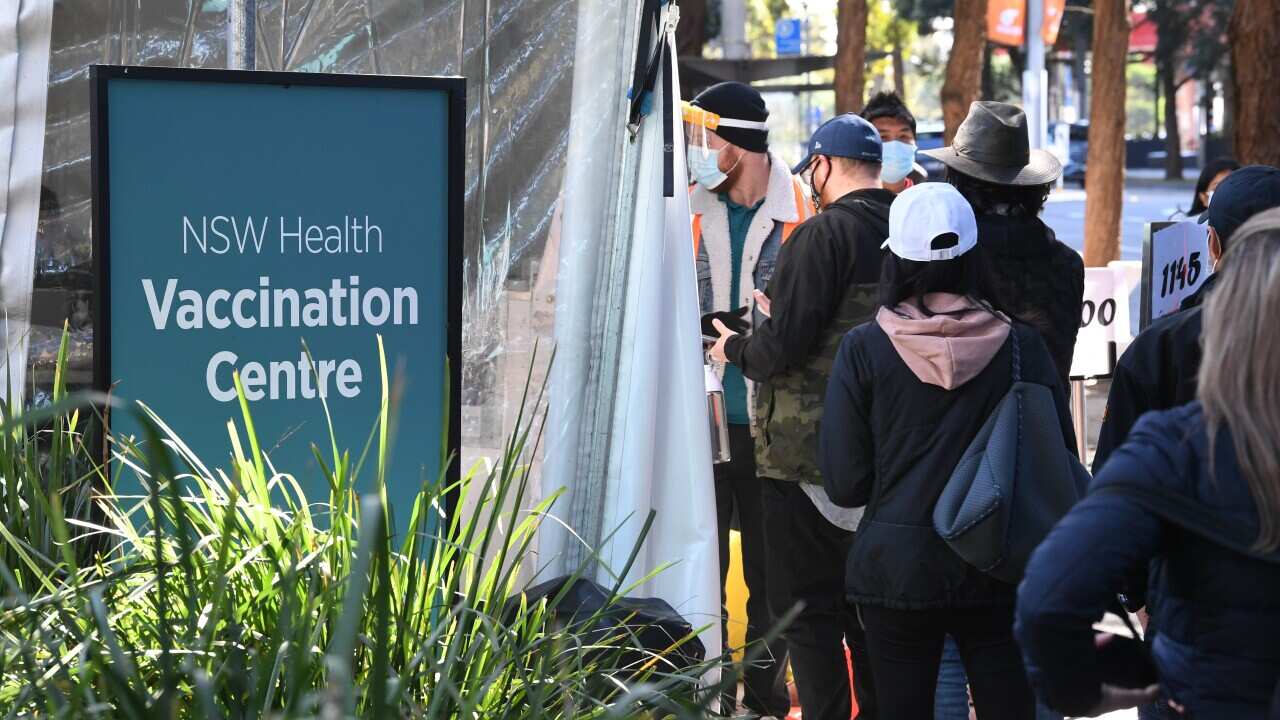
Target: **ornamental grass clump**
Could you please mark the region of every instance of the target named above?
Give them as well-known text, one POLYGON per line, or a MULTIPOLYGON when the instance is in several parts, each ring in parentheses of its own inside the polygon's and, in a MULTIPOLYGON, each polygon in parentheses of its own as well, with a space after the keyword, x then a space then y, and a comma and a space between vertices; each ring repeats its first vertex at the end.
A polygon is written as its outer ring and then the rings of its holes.
MULTIPOLYGON (((0 513, 0 717, 111 718, 471 718, 706 717, 713 698, 736 677, 732 671, 718 687, 706 687, 719 660, 679 669, 667 659, 694 635, 637 656, 635 627, 597 633, 603 610, 568 620, 556 611, 559 598, 521 599, 518 572, 556 497, 519 512, 528 502, 528 459, 537 445, 539 396, 522 401, 517 428, 490 472, 473 469, 452 486, 443 473, 419 487, 409 528, 389 532, 386 488, 391 395, 381 346, 383 391, 380 417, 361 458, 342 451, 331 429, 327 450, 312 449, 330 489, 328 499, 305 498, 298 480, 262 451, 248 402, 240 391, 240 423, 228 422, 228 468, 207 466, 147 405, 115 403, 111 413, 138 413, 143 437, 113 441, 109 465, 94 463, 81 418, 110 403, 101 397, 71 397, 58 376, 51 408, 27 413, 9 406, 0 429, 0 513), (136 485, 144 489, 131 497, 111 490, 136 485)), ((608 589, 616 599, 632 588, 619 586, 608 589)))

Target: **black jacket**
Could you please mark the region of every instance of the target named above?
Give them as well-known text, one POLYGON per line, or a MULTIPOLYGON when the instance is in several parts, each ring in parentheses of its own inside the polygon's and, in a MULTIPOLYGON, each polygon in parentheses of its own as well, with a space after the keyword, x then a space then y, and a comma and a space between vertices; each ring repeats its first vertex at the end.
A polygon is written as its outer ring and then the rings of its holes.
MULTIPOLYGON (((782 373, 802 366, 818 348, 836 316, 849 285, 878 285, 884 252, 879 248, 888 235, 889 207, 895 196, 887 190, 875 189, 849 193, 797 227, 780 252, 776 268, 766 291, 771 302, 772 316, 750 335, 732 338, 726 345, 726 355, 750 380, 765 382, 782 373)), ((865 322, 875 310, 874 304, 859 322, 865 322)), ((839 329, 838 338, 849 330, 851 326, 839 329)))
POLYGON ((797 227, 779 254, 778 263, 767 290, 772 303, 772 315, 749 336, 732 338, 726 345, 726 355, 750 379, 758 382, 754 407, 757 473, 766 478, 821 484, 818 461, 819 426, 827 383, 841 340, 848 331, 871 318, 877 309, 876 295, 884 252, 880 247, 888 234, 889 205, 895 196, 884 189, 853 191, 797 227))
POLYGON ((1089 494, 1061 521, 1032 556, 1019 592, 1016 631, 1029 675, 1041 698, 1054 709, 1076 715, 1097 702, 1102 678, 1097 671, 1093 626, 1129 573, 1149 566, 1152 652, 1164 694, 1184 706, 1195 720, 1262 720, 1280 677, 1280 564, 1248 556, 1208 539, 1207 524, 1220 528, 1213 536, 1234 532, 1251 539, 1258 534, 1258 508, 1240 472, 1229 429, 1222 429, 1211 460, 1206 427, 1198 402, 1187 406, 1144 416, 1092 484, 1089 494), (1146 507, 1149 498, 1168 494, 1190 502, 1193 524, 1166 520, 1146 507))
MULTIPOLYGON (((1008 338, 984 370, 966 383, 950 391, 921 382, 901 358, 885 331, 874 321, 850 331, 842 343, 828 390, 822 429, 822 465, 825 488, 832 501, 843 507, 867 506, 847 560, 846 593, 850 602, 901 609, 1013 605, 1016 586, 995 580, 961 560, 935 532, 932 522, 933 509, 953 469, 990 414, 1012 386, 1012 345, 1008 338)), ((1052 361, 1037 331, 1017 322, 1024 381, 1046 385, 1053 389, 1067 448, 1074 453, 1074 438, 1066 398, 1052 361)))
POLYGON ((1052 230, 1037 218, 1019 219, 995 215, 978 216, 978 243, 989 262, 1005 311, 1040 330, 1064 388, 1069 384, 1069 374, 1082 311, 1084 286, 1084 267, 1082 257, 1074 250, 1057 240, 1052 230))
POLYGON ((1105 413, 1092 466, 1095 475, 1100 471, 1114 450, 1122 444, 1139 418, 1148 411, 1163 410, 1181 406, 1195 399, 1201 358, 1202 302, 1217 278, 1212 275, 1198 291, 1184 302, 1181 311, 1159 319, 1137 336, 1118 361, 1113 376, 1105 413))

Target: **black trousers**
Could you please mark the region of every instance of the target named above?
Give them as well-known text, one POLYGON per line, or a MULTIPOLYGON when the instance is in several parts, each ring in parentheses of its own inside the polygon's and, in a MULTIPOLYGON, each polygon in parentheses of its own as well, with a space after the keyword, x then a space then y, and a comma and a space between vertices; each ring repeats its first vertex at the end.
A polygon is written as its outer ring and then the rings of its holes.
MULTIPOLYGON (((715 490, 717 510, 721 575, 722 605, 729 562, 729 535, 731 524, 740 530, 744 576, 748 594, 746 639, 750 648, 757 648, 775 623, 767 601, 769 582, 765 558, 766 525, 762 510, 761 481, 756 476, 753 441, 748 425, 730 425, 730 446, 732 461, 715 467, 715 490)), ((786 657, 785 643, 778 639, 762 650, 760 657, 744 669, 744 706, 756 714, 784 717, 790 712, 790 702, 785 679, 786 657)), ((724 613, 724 646, 728 655, 727 609, 724 613)))
POLYGON ((845 561, 854 534, 828 523, 797 482, 766 479, 763 493, 769 537, 768 562, 771 608, 778 617, 799 604, 801 611, 785 632, 793 672, 805 720, 849 720, 852 710, 849 672, 844 647, 848 646, 853 666, 855 692, 861 720, 876 720, 879 712, 863 633, 853 608, 845 601, 845 561))
POLYGON ((933 720, 935 692, 945 635, 955 638, 963 662, 978 717, 984 720, 1036 720, 1036 705, 1013 634, 1013 610, 1012 606, 967 609, 899 610, 863 605, 859 609, 866 633, 871 661, 875 675, 877 697, 886 716, 899 720, 933 720))

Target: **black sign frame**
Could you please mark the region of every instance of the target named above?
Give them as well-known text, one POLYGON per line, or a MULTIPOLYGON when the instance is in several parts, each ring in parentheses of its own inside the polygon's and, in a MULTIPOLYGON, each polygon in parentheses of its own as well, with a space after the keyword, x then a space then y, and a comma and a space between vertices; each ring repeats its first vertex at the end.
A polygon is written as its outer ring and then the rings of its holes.
MULTIPOLYGON (((95 64, 90 67, 91 185, 92 208, 92 264, 95 283, 92 313, 94 332, 93 359, 93 384, 96 391, 111 392, 109 274, 110 214, 108 96, 108 83, 120 80, 144 80, 195 83, 220 83, 292 86, 396 89, 442 91, 448 95, 447 212, 447 356, 446 361, 448 408, 446 417, 448 445, 440 460, 447 465, 445 480, 450 489, 446 501, 450 514, 456 506, 458 485, 461 475, 461 419, 463 252, 465 197, 466 107, 466 79, 455 76, 444 77, 340 74, 128 66, 95 64)), ((95 455, 108 464, 110 459, 104 432, 99 434, 95 455)), ((103 416, 109 427, 109 409, 104 409, 103 416)))

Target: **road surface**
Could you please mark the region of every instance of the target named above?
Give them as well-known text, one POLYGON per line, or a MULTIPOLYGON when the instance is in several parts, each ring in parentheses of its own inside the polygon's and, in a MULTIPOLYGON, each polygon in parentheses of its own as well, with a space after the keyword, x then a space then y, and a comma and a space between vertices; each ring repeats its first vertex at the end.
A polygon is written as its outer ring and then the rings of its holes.
MULTIPOLYGON (((1167 183, 1132 177, 1127 180, 1122 219, 1121 260, 1141 260, 1142 245, 1146 222, 1168 220, 1175 212, 1189 208, 1194 184, 1189 180, 1182 183, 1167 183)), ((1083 250, 1085 203, 1085 190, 1075 187, 1069 187, 1053 193, 1050 197, 1042 218, 1056 233, 1059 239, 1077 250, 1083 250)))

